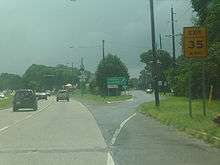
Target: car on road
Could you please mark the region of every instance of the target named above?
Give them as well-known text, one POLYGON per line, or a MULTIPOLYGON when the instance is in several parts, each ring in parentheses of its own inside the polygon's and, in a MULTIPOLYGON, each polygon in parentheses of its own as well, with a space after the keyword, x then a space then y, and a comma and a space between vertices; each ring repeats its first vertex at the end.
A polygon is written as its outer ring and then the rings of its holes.
POLYGON ((41 99, 47 100, 48 98, 47 99, 47 94, 44 92, 37 92, 36 95, 38 100, 43 100, 41 99))
POLYGON ((5 97, 4 93, 0 93, 0 98, 3 98, 1 99, 5 98, 5 97))
POLYGON ((69 101, 69 95, 68 91, 64 90, 59 90, 57 94, 56 101, 57 99, 57 102, 61 100, 64 100, 69 101))
POLYGON ((26 108, 30 108, 34 110, 37 110, 38 108, 37 99, 35 94, 32 90, 28 89, 20 89, 22 90, 17 90, 14 97, 13 102, 13 111, 18 111, 20 109, 26 108))
POLYGON ((146 93, 151 94, 153 93, 153 90, 149 88, 146 90, 146 93))
POLYGON ((46 90, 45 92, 48 97, 52 96, 51 95, 51 91, 50 90, 46 90))

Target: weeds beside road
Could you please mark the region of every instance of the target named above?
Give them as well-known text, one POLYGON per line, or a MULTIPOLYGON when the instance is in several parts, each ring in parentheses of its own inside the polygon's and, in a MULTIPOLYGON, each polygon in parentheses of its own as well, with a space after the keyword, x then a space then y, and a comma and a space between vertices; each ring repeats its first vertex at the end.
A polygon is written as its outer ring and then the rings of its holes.
POLYGON ((188 112, 188 102, 186 98, 178 97, 169 97, 168 99, 164 100, 161 101, 161 106, 157 108, 154 103, 155 102, 145 103, 140 106, 140 110, 141 112, 153 117, 153 118, 157 119, 162 123, 164 124, 173 126, 180 130, 187 132, 189 134, 202 139, 218 147, 220 147, 220 126, 214 123, 213 120, 215 116, 219 113, 220 113, 220 101, 214 101, 208 104, 207 107, 208 111, 207 113, 207 117, 203 117, 202 101, 197 100, 193 101, 193 117, 191 118, 189 117, 188 112))
POLYGON ((114 96, 109 96, 103 97, 99 95, 89 94, 91 93, 86 93, 82 95, 81 95, 80 91, 76 90, 78 91, 74 91, 72 95, 72 97, 78 100, 84 100, 93 101, 101 103, 113 102, 118 101, 123 101, 127 100, 132 99, 133 96, 132 95, 128 95, 114 96))
POLYGON ((14 97, 10 96, 6 98, 0 100, 0 110, 3 109, 4 109, 8 108, 12 106, 12 102, 13 98, 14 97))

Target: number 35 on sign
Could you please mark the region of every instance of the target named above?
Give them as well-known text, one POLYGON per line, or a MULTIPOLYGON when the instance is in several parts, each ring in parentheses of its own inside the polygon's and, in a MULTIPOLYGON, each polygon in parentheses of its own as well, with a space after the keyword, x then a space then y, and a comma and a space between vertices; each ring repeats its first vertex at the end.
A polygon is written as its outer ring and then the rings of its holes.
POLYGON ((184 36, 183 34, 184 45, 183 50, 184 48, 184 53, 185 57, 190 58, 206 58, 208 55, 208 45, 207 28, 203 27, 184 27, 184 36))

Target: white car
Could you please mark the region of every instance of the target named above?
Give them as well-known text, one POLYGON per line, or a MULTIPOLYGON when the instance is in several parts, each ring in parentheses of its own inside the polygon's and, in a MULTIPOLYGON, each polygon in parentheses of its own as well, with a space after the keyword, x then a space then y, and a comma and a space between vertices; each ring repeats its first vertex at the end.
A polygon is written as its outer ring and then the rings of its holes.
POLYGON ((5 97, 4 93, 0 93, 0 98, 5 98, 5 97))
POLYGON ((153 90, 152 89, 148 89, 147 88, 146 93, 151 94, 153 93, 153 90))
POLYGON ((37 92, 36 95, 36 96, 38 100, 43 100, 41 99, 47 100, 48 98, 47 99, 47 94, 43 92, 39 92, 41 93, 37 92))

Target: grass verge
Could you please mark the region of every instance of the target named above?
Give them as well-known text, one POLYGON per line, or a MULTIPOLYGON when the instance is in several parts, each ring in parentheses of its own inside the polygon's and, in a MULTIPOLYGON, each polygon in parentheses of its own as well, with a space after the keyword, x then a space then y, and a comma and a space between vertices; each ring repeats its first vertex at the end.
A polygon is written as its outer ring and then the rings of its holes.
POLYGON ((8 96, 10 97, 0 100, 0 110, 8 108, 12 106, 12 101, 13 97, 12 96, 8 96))
POLYGON ((109 96, 105 97, 105 98, 99 95, 95 95, 88 93, 84 93, 86 94, 81 95, 80 91, 76 90, 78 91, 74 91, 72 95, 72 97, 78 100, 82 100, 93 101, 101 103, 112 102, 119 101, 123 101, 128 100, 132 98, 132 95, 128 95, 114 96, 109 96))
POLYGON ((191 118, 189 117, 188 112, 188 103, 186 98, 178 97, 171 97, 169 98, 161 101, 161 106, 157 108, 156 106, 155 108, 154 102, 146 103, 142 104, 139 108, 140 111, 145 114, 149 115, 158 120, 162 123, 164 124, 173 126, 180 130, 184 131, 189 134, 194 136, 195 137, 205 140, 205 141, 218 147, 220 147, 220 126, 214 123, 213 120, 215 116, 219 113, 220 113, 220 101, 214 101, 208 104, 207 107, 208 111, 206 117, 203 116, 202 101, 200 100, 194 100, 192 104, 192 109, 193 117, 191 118))

